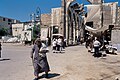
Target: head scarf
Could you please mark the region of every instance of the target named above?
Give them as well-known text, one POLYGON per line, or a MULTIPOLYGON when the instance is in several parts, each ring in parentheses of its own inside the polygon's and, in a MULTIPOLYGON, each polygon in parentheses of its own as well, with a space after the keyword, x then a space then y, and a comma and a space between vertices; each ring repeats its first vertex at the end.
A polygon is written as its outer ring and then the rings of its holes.
POLYGON ((38 45, 38 46, 40 49, 42 45, 41 40, 42 39, 38 38, 35 40, 35 44, 38 45))

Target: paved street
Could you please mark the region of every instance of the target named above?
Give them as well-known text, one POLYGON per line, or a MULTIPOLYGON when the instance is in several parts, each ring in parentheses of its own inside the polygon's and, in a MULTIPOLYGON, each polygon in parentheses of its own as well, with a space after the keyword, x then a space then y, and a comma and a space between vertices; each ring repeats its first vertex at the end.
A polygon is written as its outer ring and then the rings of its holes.
MULTIPOLYGON (((76 46, 68 47, 66 48, 65 53, 52 53, 50 48, 50 52, 47 54, 49 65, 50 63, 50 68, 51 70, 49 74, 49 79, 45 79, 44 77, 44 73, 40 74, 41 78, 40 80, 115 80, 116 77, 120 77, 120 54, 116 55, 107 55, 107 57, 101 58, 94 58, 91 53, 88 53, 85 47, 78 45, 80 46, 76 46)), ((2 47, 3 48, 2 53, 2 59, 0 59, 0 80, 33 80, 34 76, 33 75, 33 71, 32 62, 30 56, 31 46, 25 46, 17 44, 8 44, 4 43, 2 47)))

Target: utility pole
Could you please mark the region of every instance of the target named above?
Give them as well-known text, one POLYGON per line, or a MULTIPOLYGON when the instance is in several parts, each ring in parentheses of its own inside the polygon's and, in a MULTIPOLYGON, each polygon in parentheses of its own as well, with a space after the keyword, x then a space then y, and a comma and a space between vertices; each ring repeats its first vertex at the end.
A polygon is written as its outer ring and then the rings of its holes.
POLYGON ((36 21, 40 22, 41 20, 41 9, 38 7, 37 6, 36 13, 36 21))
POLYGON ((103 0, 101 0, 100 6, 101 12, 100 10, 101 14, 101 24, 100 24, 102 28, 103 26, 103 0))
MULTIPOLYGON (((103 14, 103 9, 104 5, 103 7, 104 0, 101 0, 100 6, 101 12, 100 10, 101 14, 101 25, 100 23, 101 27, 100 25, 101 28, 104 27, 103 22, 104 21, 103 14)), ((103 35, 103 44, 104 46, 105 35, 103 35)))
POLYGON ((37 6, 36 13, 36 22, 40 30, 39 31, 38 37, 39 36, 40 38, 41 34, 41 9, 38 7, 37 6))
POLYGON ((35 14, 33 13, 30 15, 31 19, 31 26, 32 32, 31 31, 32 35, 31 33, 32 36, 32 40, 34 36, 33 37, 34 32, 33 34, 33 29, 35 25, 35 14))
POLYGON ((64 38, 66 38, 66 0, 64 0, 63 4, 64 10, 64 20, 63 24, 64 30, 63 35, 64 33, 64 38))

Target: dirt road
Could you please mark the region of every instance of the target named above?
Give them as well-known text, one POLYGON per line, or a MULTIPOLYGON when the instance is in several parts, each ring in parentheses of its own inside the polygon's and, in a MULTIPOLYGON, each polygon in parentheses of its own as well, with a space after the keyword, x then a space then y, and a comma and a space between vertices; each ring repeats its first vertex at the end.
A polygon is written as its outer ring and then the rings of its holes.
MULTIPOLYGON (((49 64, 50 64, 50 68, 51 70, 49 74, 49 78, 47 79, 44 78, 44 73, 40 74, 40 80, 115 80, 115 78, 120 77, 120 54, 116 55, 107 55, 107 57, 95 58, 93 57, 91 53, 88 53, 86 48, 83 46, 79 46, 81 45, 77 46, 67 47, 65 51, 62 52, 64 53, 52 53, 51 49, 50 47, 50 51, 47 55, 49 64)), ((31 60, 30 56, 31 46, 25 46, 13 44, 3 44, 2 56, 4 60, 0 60, 0 80, 31 80, 34 78, 33 73, 33 69, 31 60)))

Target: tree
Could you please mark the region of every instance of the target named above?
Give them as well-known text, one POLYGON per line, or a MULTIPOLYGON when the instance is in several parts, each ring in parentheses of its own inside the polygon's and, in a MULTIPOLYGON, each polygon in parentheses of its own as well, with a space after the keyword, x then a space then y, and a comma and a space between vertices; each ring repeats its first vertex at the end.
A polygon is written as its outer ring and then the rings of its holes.
POLYGON ((39 37, 40 31, 40 25, 35 25, 33 28, 33 38, 35 38, 39 37))
POLYGON ((8 35, 8 28, 1 28, 0 31, 0 36, 4 36, 8 35))

